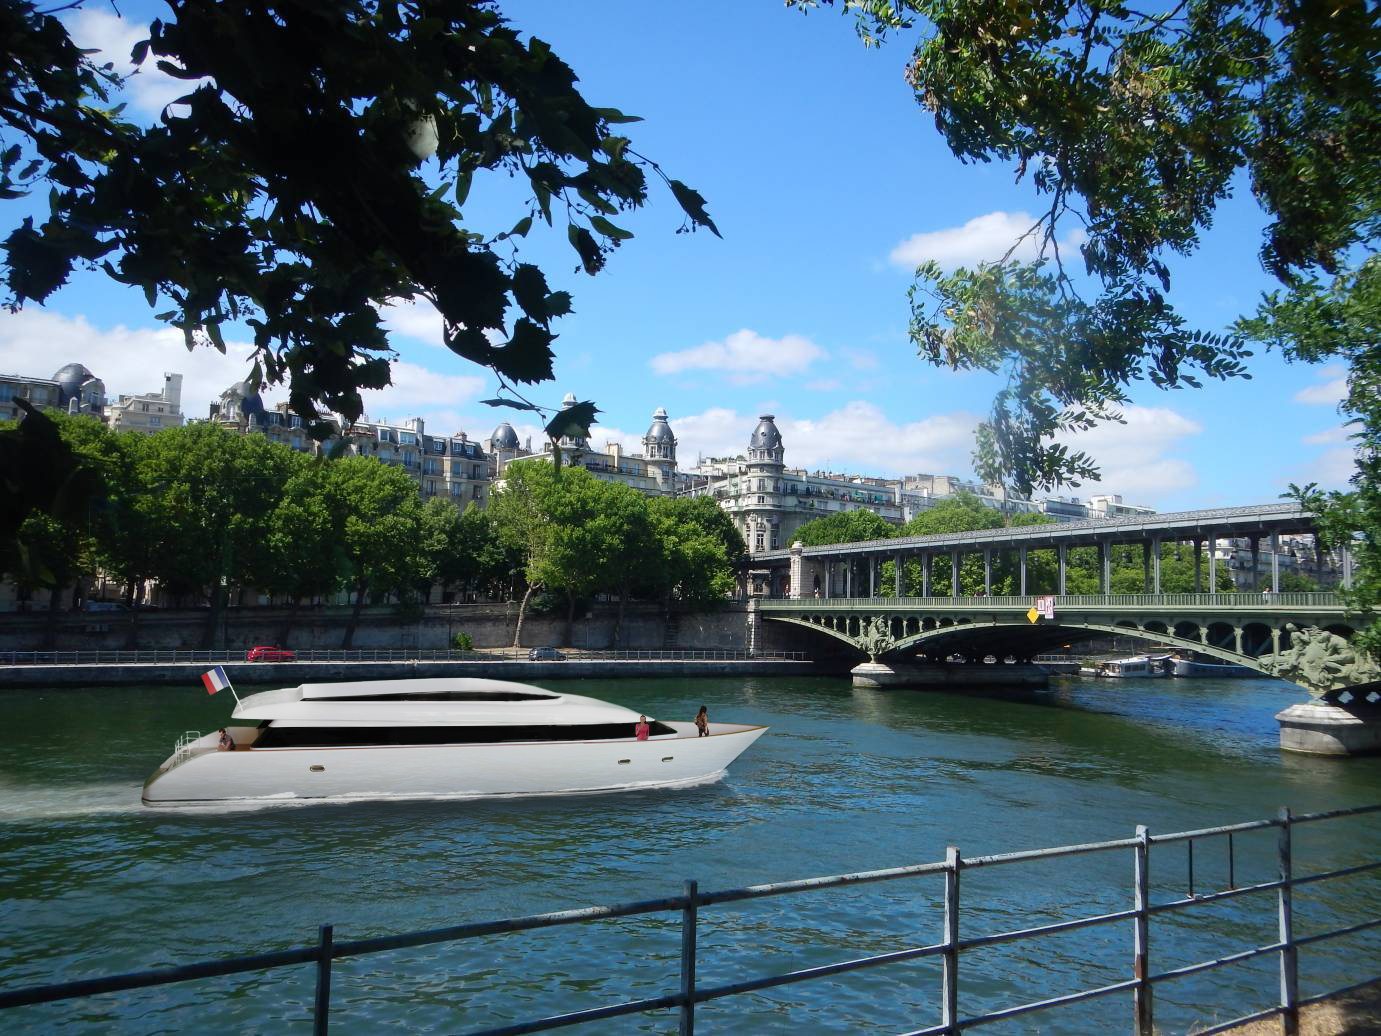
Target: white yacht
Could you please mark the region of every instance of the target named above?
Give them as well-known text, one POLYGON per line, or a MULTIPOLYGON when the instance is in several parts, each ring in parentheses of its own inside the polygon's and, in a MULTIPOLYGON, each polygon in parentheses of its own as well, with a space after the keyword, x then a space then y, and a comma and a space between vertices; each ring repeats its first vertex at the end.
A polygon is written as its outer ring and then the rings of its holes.
POLYGON ((401 798, 451 798, 592 793, 688 785, 713 779, 767 730, 765 726, 710 722, 708 736, 700 737, 693 722, 664 722, 648 717, 648 739, 635 739, 639 713, 598 700, 500 680, 432 678, 305 685, 249 695, 238 703, 226 728, 235 750, 219 749, 220 733, 186 732, 171 755, 144 784, 143 803, 149 806, 180 806, 232 801, 401 798))

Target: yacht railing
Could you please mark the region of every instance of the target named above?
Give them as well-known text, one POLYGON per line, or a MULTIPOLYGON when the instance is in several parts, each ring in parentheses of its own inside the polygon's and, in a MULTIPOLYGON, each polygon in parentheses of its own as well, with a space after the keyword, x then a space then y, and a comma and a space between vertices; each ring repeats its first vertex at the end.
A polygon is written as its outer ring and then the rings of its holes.
POLYGON ((202 736, 200 731, 189 730, 184 732, 175 744, 172 760, 169 769, 173 768, 192 757, 195 744, 202 736))
POLYGON ((333 990, 332 962, 342 958, 637 915, 679 913, 681 922, 680 980, 668 978, 668 990, 653 996, 479 1029, 466 1029, 462 1018, 446 1028, 476 1036, 511 1036, 644 1012, 677 1010, 680 1036, 693 1036, 697 1004, 903 961, 939 958, 943 967, 933 1006, 939 1021, 908 1030, 907 1036, 956 1036, 975 1027, 1113 995, 1127 996, 1132 1030, 1139 1036, 1155 1036, 1153 989, 1161 984, 1261 957, 1274 957, 1279 975, 1269 1007, 1193 1030, 1195 1036, 1210 1036, 1256 1020, 1280 1017, 1284 1033, 1298 1032, 1299 1008, 1356 990, 1380 980, 1375 959, 1360 953, 1351 958, 1369 970, 1366 980, 1304 997, 1299 995, 1299 958, 1306 947, 1381 927, 1381 917, 1354 919, 1344 926, 1300 934, 1293 916, 1294 889, 1322 882, 1354 882, 1381 869, 1381 859, 1367 859, 1316 873, 1295 874, 1291 831, 1302 824, 1381 812, 1381 804, 1300 815, 1283 808, 1274 818, 1152 836, 1143 825, 1129 838, 967 858, 951 845, 943 861, 702 893, 690 879, 679 896, 458 925, 445 928, 337 942, 332 924, 320 925, 317 944, 249 957, 215 960, 143 972, 0 990, 0 1009, 60 1001, 125 990, 310 963, 315 965, 314 1034, 327 1034, 333 990), (728 983, 698 984, 697 936, 703 910, 768 897, 930 876, 943 881, 943 917, 939 942, 900 946, 882 953, 728 983), (960 876, 966 870, 1109 852, 1129 853, 1132 907, 964 939, 960 935, 960 876), (1124 923, 1132 926, 1132 950, 1124 980, 975 1014, 961 1012, 960 975, 964 954, 994 945, 1028 941, 1085 928, 1124 923), (1187 956, 1182 946, 1167 947, 1152 938, 1154 922, 1174 912, 1210 910, 1244 896, 1271 894, 1276 903, 1277 939, 1196 962, 1155 970, 1156 953, 1181 961, 1187 956), (1187 896, 1152 903, 1150 877, 1153 849, 1184 845, 1189 874, 1187 896), (1273 861, 1277 879, 1237 884, 1234 866, 1244 852, 1233 836, 1274 829, 1277 835, 1273 861), (1227 882, 1211 889, 1195 890, 1194 849, 1211 839, 1226 841, 1227 882))

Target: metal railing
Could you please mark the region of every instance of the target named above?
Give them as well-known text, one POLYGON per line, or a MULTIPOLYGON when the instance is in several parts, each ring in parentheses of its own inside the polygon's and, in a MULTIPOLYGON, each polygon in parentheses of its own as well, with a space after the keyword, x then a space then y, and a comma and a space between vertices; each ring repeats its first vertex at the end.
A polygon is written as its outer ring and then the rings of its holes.
MULTIPOLYGON (((0 651, 0 665, 30 666, 59 665, 172 664, 237 664, 257 667, 316 662, 415 662, 438 661, 473 662, 527 661, 530 647, 470 650, 401 648, 391 649, 294 649, 290 660, 248 662, 245 650, 230 651, 167 649, 60 651, 0 651)), ((646 650, 591 650, 561 647, 562 660, 586 661, 807 661, 809 656, 803 651, 748 651, 717 649, 646 650)))
POLYGON ((1033 607, 1039 599, 1053 599, 1055 610, 1098 610, 1213 609, 1236 612, 1249 611, 1281 612, 1303 610, 1345 613, 1345 606, 1339 595, 1329 592, 1245 592, 1232 593, 1102 594, 1063 595, 890 597, 760 598, 762 610, 783 611, 908 609, 1023 611, 1033 607))
POLYGON ((637 915, 680 912, 682 933, 679 980, 674 992, 477 1030, 470 1036, 511 1036, 643 1012, 677 1009, 681 1036, 693 1036, 696 1004, 893 963, 929 958, 942 960, 938 1023, 911 1030, 907 1036, 957 1036, 962 1030, 1115 994, 1130 994, 1134 1029, 1138 1036, 1154 1036, 1154 986, 1268 955, 1277 957, 1280 997, 1271 1007, 1195 1031, 1196 1036, 1208 1036, 1255 1020, 1281 1016, 1286 1033, 1296 1032, 1299 1007, 1365 986, 1376 978, 1308 997, 1298 995, 1299 949, 1381 926, 1381 916, 1301 937, 1294 934, 1293 889, 1305 885, 1348 878, 1381 869, 1381 858, 1297 877, 1293 872, 1292 829, 1300 824, 1381 812, 1380 804, 1294 816, 1284 808, 1272 819, 1158 835, 1139 825, 1131 838, 964 858, 957 847, 948 847, 944 861, 702 893, 694 880, 686 880, 681 896, 458 925, 426 931, 337 942, 332 924, 320 925, 317 944, 254 956, 203 962, 157 970, 0 991, 0 1009, 48 1003, 113 992, 309 963, 316 964, 314 1033, 328 1033, 333 960, 506 933, 514 933, 637 915), (939 942, 717 985, 696 983, 698 914, 708 907, 783 895, 925 876, 943 878, 943 924, 939 942), (960 937, 960 875, 966 870, 1131 849, 1133 908, 971 938, 960 937), (962 954, 973 950, 1118 922, 1132 923, 1135 949, 1126 980, 973 1015, 960 1013, 959 978, 962 954), (1214 906, 1240 897, 1275 892, 1279 935, 1275 941, 1158 972, 1152 972, 1152 920, 1176 911, 1214 906), (1277 828, 1277 879, 1239 886, 1234 883, 1234 835, 1277 828), (1189 896, 1152 904, 1150 893, 1151 849, 1178 843, 1188 846, 1189 896), (1227 838, 1228 888, 1196 895, 1193 885, 1193 844, 1211 838, 1227 838))

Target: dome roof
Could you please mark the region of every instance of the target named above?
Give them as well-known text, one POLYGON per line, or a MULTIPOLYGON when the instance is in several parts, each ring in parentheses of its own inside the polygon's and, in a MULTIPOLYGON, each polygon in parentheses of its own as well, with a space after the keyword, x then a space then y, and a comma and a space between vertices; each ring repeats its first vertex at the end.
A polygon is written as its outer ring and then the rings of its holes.
POLYGON ((654 412, 653 421, 644 438, 644 442, 652 442, 674 444, 675 438, 668 423, 665 409, 660 407, 654 412))
POLYGON ((509 422, 503 421, 495 428, 491 436, 491 448, 498 449, 517 449, 519 445, 518 435, 509 422))
POLYGON ((774 423, 774 415, 760 415, 758 424, 754 430, 750 439, 749 448, 760 450, 764 449, 769 450, 781 447, 782 439, 779 431, 774 423))
POLYGON ((62 402, 79 396, 81 387, 86 381, 94 379, 94 375, 83 365, 79 363, 71 363, 64 366, 55 373, 52 380, 57 383, 62 394, 62 402))

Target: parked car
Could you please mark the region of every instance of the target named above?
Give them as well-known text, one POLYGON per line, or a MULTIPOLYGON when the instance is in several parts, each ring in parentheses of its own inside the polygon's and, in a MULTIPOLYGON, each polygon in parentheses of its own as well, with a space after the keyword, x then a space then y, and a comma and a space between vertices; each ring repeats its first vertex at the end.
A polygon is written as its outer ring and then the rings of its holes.
POLYGON ((293 651, 273 646, 253 646, 246 652, 246 662, 287 662, 296 659, 293 651))
POLYGON ((566 659, 566 656, 554 647, 547 646, 543 647, 535 647, 529 650, 528 660, 532 661, 551 660, 561 661, 566 659))

